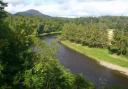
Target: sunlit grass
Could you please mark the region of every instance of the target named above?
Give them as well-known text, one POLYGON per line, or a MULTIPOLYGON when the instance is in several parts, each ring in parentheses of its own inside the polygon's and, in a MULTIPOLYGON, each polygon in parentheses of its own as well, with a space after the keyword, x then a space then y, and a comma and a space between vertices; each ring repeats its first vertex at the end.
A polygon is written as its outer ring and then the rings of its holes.
POLYGON ((72 43, 69 41, 61 41, 61 43, 70 48, 87 56, 92 58, 96 60, 109 62, 110 63, 118 65, 123 67, 127 67, 128 69, 128 59, 126 57, 122 56, 113 55, 109 54, 108 50, 107 49, 97 48, 88 48, 90 47, 79 45, 81 44, 72 43))

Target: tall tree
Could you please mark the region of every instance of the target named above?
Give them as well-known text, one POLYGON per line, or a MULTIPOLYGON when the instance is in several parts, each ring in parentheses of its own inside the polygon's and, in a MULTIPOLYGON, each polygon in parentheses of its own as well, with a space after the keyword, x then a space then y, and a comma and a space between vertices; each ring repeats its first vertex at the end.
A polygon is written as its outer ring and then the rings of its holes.
POLYGON ((4 9, 7 5, 7 3, 5 3, 1 0, 0 1, 0 19, 6 16, 6 11, 5 13, 4 9))

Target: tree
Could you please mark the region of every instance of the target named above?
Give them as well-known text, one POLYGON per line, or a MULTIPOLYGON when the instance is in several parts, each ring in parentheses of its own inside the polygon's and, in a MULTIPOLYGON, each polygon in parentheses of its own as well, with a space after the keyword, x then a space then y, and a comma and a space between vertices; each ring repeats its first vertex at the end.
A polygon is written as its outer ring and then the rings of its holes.
MULTIPOLYGON (((77 80, 76 76, 67 70, 60 64, 55 60, 55 55, 53 49, 51 48, 36 36, 37 31, 38 27, 41 22, 40 18, 34 17, 12 16, 7 16, 9 17, 3 19, 3 23, 1 24, 0 25, 0 88, 3 89, 74 89, 74 87, 78 87, 75 85, 75 80, 77 80)), ((79 86, 80 87, 84 89, 84 86, 88 85, 88 87, 94 86, 85 82, 82 85, 78 84, 79 86)), ((95 88, 90 88, 93 89, 95 88)))
POLYGON ((6 11, 5 13, 4 9, 7 5, 7 3, 5 3, 0 0, 0 19, 6 16, 6 11))

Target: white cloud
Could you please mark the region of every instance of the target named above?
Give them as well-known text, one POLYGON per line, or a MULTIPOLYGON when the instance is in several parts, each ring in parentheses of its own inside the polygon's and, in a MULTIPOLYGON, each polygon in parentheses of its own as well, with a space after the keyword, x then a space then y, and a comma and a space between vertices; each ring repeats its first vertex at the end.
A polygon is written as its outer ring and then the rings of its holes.
POLYGON ((26 1, 24 0, 2 0, 10 4, 16 5, 19 4, 26 4, 26 1))
POLYGON ((7 2, 8 2, 8 7, 6 7, 6 10, 10 12, 15 13, 20 11, 24 11, 30 9, 35 9, 40 11, 45 14, 47 14, 53 16, 71 17, 88 16, 93 16, 110 15, 128 15, 128 0, 55 0, 57 1, 53 0, 28 0, 27 2, 24 0, 3 0, 7 2))

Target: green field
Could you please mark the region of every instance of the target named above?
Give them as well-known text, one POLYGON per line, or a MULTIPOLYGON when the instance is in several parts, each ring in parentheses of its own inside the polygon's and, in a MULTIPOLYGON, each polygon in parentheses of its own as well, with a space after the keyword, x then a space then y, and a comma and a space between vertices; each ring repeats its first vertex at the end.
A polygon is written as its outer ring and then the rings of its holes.
POLYGON ((107 49, 95 48, 90 48, 86 46, 83 46, 79 44, 73 43, 69 41, 61 41, 61 43, 70 48, 76 51, 89 57, 99 61, 103 61, 111 63, 119 66, 128 68, 128 58, 127 58, 123 56, 112 55, 110 54, 109 53, 107 49))

